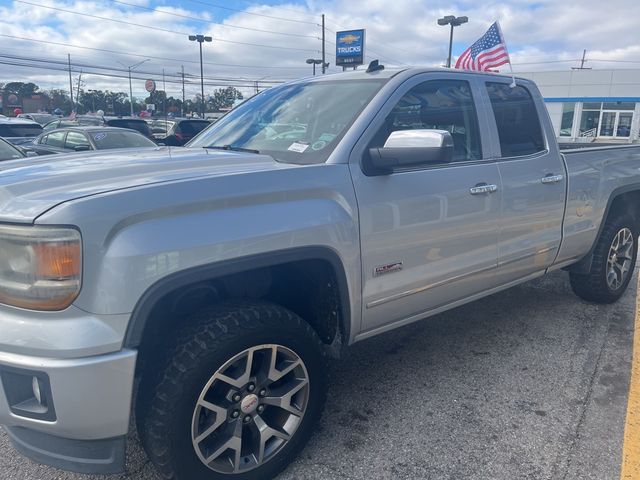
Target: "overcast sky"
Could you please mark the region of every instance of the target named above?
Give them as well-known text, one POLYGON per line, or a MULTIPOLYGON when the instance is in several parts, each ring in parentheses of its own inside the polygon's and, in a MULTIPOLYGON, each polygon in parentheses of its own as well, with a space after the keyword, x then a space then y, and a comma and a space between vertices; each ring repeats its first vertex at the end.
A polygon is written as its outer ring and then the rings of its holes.
POLYGON ((386 65, 442 65, 446 60, 449 28, 437 26, 437 19, 448 14, 469 16, 469 23, 455 29, 454 59, 496 20, 500 21, 516 72, 536 70, 566 70, 578 65, 583 49, 587 49, 588 66, 595 68, 640 68, 640 0, 564 0, 544 0, 533 2, 518 0, 480 1, 356 0, 261 1, 199 0, 0 0, 0 81, 32 81, 44 88, 69 88, 68 75, 63 71, 48 69, 33 60, 46 60, 51 68, 64 70, 67 54, 71 54, 74 80, 83 71, 84 88, 128 91, 127 67, 149 58, 137 71, 133 84, 134 96, 144 97, 144 78, 153 78, 162 90, 162 69, 166 74, 168 95, 181 96, 180 73, 182 64, 186 73, 195 77, 187 83, 187 97, 199 91, 198 44, 188 41, 187 34, 203 33, 213 37, 213 43, 204 44, 204 72, 208 90, 227 84, 237 85, 248 94, 257 79, 262 87, 277 81, 311 75, 311 66, 305 64, 306 59, 321 56, 321 13, 326 15, 326 50, 331 72, 335 72, 335 31, 356 28, 366 28, 366 61, 377 58, 386 65), (98 71, 122 77, 106 77, 88 73, 98 71), (34 68, 8 64, 39 65, 34 68))

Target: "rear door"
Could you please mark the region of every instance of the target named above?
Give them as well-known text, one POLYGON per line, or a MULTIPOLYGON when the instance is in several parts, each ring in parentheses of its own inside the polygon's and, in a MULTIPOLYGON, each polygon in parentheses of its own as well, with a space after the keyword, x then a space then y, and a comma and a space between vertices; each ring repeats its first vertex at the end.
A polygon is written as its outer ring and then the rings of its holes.
POLYGON ((542 272, 553 263, 560 245, 567 183, 564 164, 560 156, 546 109, 534 84, 527 83, 511 86, 509 80, 501 81, 497 79, 485 83, 484 94, 488 103, 487 111, 493 113, 490 123, 500 149, 496 154, 498 166, 503 185, 502 204, 498 250, 498 279, 502 284, 542 272))
POLYGON ((409 321, 450 303, 467 298, 494 285, 497 262, 497 247, 501 186, 497 164, 485 155, 484 144, 481 140, 486 134, 486 120, 483 113, 475 108, 476 85, 474 76, 437 73, 419 75, 406 82, 390 97, 352 152, 351 167, 360 215, 363 291, 363 331, 370 332, 403 320, 409 321), (367 176, 362 169, 362 159, 371 147, 382 147, 392 131, 408 129, 447 129, 453 136, 455 148, 454 160, 450 163, 394 171, 389 175, 367 176), (479 185, 492 187, 484 194, 473 188, 479 185))

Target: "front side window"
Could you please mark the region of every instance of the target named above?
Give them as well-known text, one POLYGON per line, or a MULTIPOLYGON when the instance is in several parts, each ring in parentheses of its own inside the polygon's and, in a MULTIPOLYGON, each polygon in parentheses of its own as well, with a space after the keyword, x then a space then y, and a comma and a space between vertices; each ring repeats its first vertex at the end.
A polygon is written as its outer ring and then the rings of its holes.
POLYGON ((377 133, 371 145, 373 147, 382 147, 391 133, 400 130, 431 129, 450 131, 454 144, 454 161, 464 161, 482 159, 482 154, 477 116, 469 83, 465 81, 449 80, 438 80, 425 82, 413 88, 403 96, 386 118, 383 126, 377 133))
POLYGON ((328 80, 292 84, 269 89, 253 97, 231 111, 217 122, 206 129, 186 146, 190 147, 231 148, 249 149, 270 155, 278 161, 301 164, 313 164, 324 163, 348 129, 384 83, 386 79, 367 79, 363 80, 336 81, 328 80))
POLYGON ((501 149, 502 157, 510 157, 528 155, 544 151, 546 149, 540 122, 532 96, 526 88, 520 85, 513 87, 505 83, 487 83, 486 85, 496 122, 501 149))

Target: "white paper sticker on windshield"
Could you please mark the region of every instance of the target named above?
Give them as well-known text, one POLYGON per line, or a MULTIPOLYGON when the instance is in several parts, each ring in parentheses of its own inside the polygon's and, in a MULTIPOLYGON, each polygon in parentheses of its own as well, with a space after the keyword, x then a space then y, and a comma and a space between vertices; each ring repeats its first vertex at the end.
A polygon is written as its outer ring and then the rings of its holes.
POLYGON ((298 153, 302 153, 306 151, 309 146, 308 144, 299 142, 295 142, 288 147, 288 151, 293 151, 298 153))

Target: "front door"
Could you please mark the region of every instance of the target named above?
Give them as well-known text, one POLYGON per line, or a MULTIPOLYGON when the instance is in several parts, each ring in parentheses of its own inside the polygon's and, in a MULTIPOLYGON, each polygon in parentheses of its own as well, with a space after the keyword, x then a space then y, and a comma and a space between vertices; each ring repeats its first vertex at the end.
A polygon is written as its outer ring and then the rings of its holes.
POLYGON ((494 278, 497 262, 497 230, 500 211, 501 183, 496 163, 485 160, 480 139, 485 133, 486 120, 479 121, 471 83, 455 79, 443 80, 440 72, 436 81, 427 74, 412 78, 389 99, 359 143, 367 148, 354 149, 351 167, 359 206, 363 273, 363 331, 371 333, 393 323, 415 319, 444 305, 469 297, 494 285, 494 278), (388 175, 366 176, 359 162, 371 147, 382 147, 392 131, 408 129, 431 129, 448 130, 454 139, 455 151, 453 163, 396 171, 388 175), (492 187, 483 192, 472 188, 480 185, 492 187))

